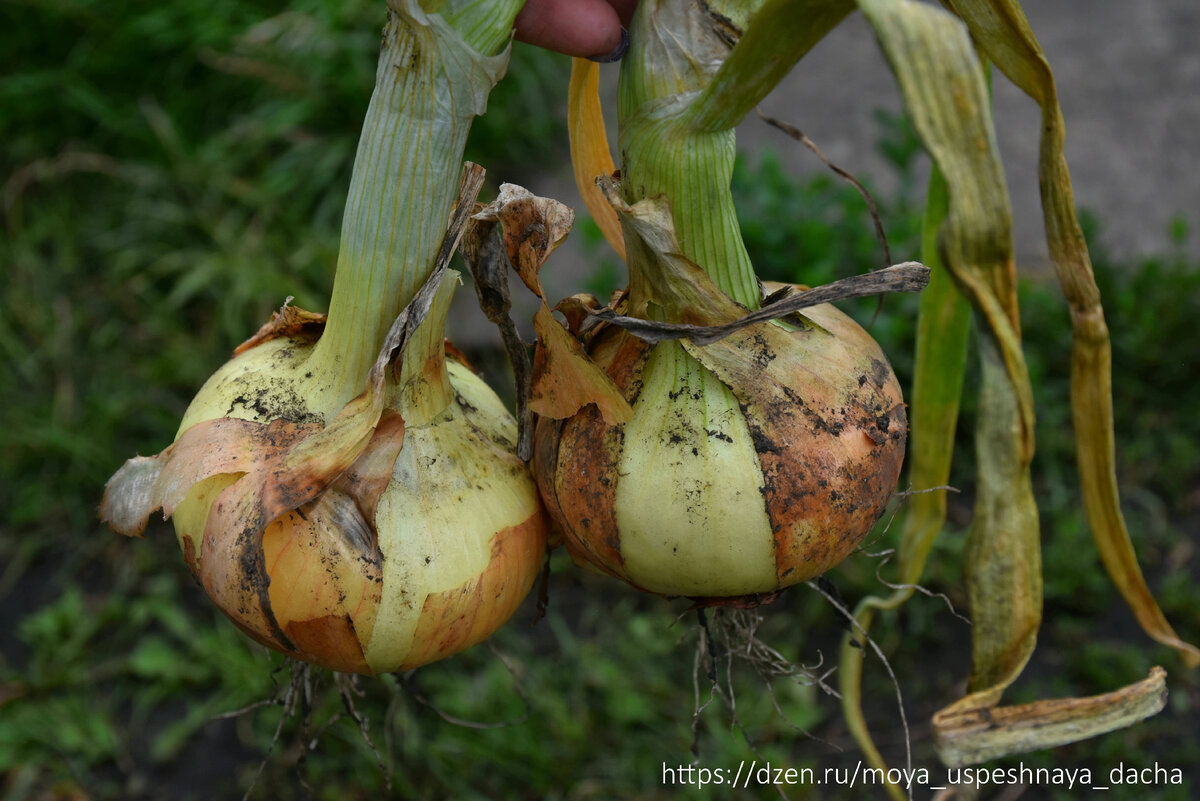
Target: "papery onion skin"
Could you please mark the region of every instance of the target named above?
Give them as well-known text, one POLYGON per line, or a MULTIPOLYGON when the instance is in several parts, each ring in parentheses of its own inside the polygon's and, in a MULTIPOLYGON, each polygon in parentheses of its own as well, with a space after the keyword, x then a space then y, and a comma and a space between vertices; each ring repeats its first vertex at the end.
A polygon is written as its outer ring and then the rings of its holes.
MULTIPOLYGON (((372 674, 415 668, 458 652, 485 639, 511 617, 534 585, 546 550, 547 520, 527 468, 515 455, 516 425, 494 392, 466 366, 448 359, 446 365, 453 396, 445 410, 424 424, 407 426, 387 484, 373 501, 365 488, 337 483, 315 500, 270 522, 263 531, 261 570, 253 561, 230 566, 237 580, 261 585, 264 610, 219 602, 222 593, 206 588, 225 614, 247 634, 274 650, 339 671, 372 674)), ((318 394, 308 403, 300 392, 312 343, 281 338, 265 343, 231 360, 209 379, 186 412, 179 434, 215 415, 264 423, 282 418, 318 426, 326 422, 318 394)), ((240 477, 225 473, 198 482, 171 515, 190 570, 206 584, 204 525, 220 492, 240 477)), ((387 401, 393 412, 403 407, 397 391, 387 401)))
POLYGON ((634 406, 634 419, 627 425, 606 425, 593 406, 564 421, 540 420, 536 438, 535 473, 542 494, 573 558, 649 592, 670 596, 729 599, 768 594, 826 572, 854 550, 878 520, 895 489, 904 455, 907 419, 898 382, 877 343, 849 317, 827 304, 803 312, 814 323, 789 332, 773 323, 757 325, 706 348, 672 343, 648 344, 614 327, 598 332, 589 349, 634 406), (647 364, 657 365, 653 350, 675 348, 675 363, 653 370, 684 370, 666 382, 675 389, 663 393, 661 376, 646 376, 647 364), (655 468, 630 471, 630 448, 663 454, 655 468), (727 373, 724 394, 713 386, 714 374, 698 363, 679 369, 693 353, 727 373), (633 442, 628 436, 642 414, 662 418, 633 442), (642 397, 649 381, 657 388, 655 398, 642 397), (712 521, 725 521, 725 530, 717 530, 712 521), (710 359, 713 347, 723 354, 710 359))

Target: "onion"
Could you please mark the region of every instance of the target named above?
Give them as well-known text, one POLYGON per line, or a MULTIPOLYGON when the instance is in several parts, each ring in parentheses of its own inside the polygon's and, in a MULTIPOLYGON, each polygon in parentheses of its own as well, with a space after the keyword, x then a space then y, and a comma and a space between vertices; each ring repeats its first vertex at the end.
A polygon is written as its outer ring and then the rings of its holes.
MULTIPOLYGON (((589 353, 615 383, 634 410, 627 423, 609 423, 594 404, 563 420, 541 419, 536 434, 535 471, 540 491, 574 558, 653 593, 709 598, 768 594, 825 572, 846 557, 872 528, 894 490, 904 456, 907 423, 899 385, 881 349, 859 325, 832 306, 823 303, 784 323, 768 322, 745 327, 712 344, 699 345, 688 340, 648 343, 615 326, 603 327, 591 338, 589 353)), ((658 259, 656 304, 663 308, 677 306, 685 320, 709 323, 735 319, 745 312, 714 287, 701 271, 681 260, 658 259), (694 295, 686 309, 668 299, 674 285, 708 294, 703 308, 694 295)), ((634 230, 669 225, 667 213, 646 201, 624 211, 634 230)))
MULTIPOLYGON (((830 305, 808 308, 800 315, 739 327, 736 321, 762 304, 761 289, 740 235, 729 186, 735 151, 733 125, 737 122, 705 105, 718 89, 774 72, 728 57, 749 9, 728 16, 682 3, 642 0, 635 16, 618 92, 620 184, 601 176, 605 204, 596 215, 605 233, 626 253, 631 279, 619 319, 737 329, 723 338, 694 337, 650 343, 610 324, 591 333, 587 349, 633 409, 622 421, 599 404, 541 417, 536 434, 535 474, 545 502, 575 559, 650 592, 699 598, 752 600, 827 571, 857 547, 881 514, 895 487, 905 452, 906 420, 900 389, 886 358, 869 334, 830 305), (608 207, 616 212, 622 235, 612 235, 615 225, 608 207)), ((594 178, 597 165, 612 161, 598 136, 588 143, 586 126, 572 124, 572 145, 578 174, 594 178)), ((597 119, 594 107, 574 96, 570 107, 597 119)), ((756 86, 738 101, 751 104, 770 87, 756 86)), ((572 87, 594 86, 594 79, 577 71, 572 87)), ((585 178, 581 188, 585 199, 598 197, 585 178)), ((644 337, 648 325, 630 327, 644 337)))
POLYGON ((482 169, 468 169, 461 190, 456 179, 469 126, 505 67, 507 54, 487 56, 505 43, 519 2, 500 0, 450 22, 423 11, 415 1, 393 1, 386 27, 375 88, 354 168, 328 324, 324 317, 286 307, 206 382, 185 413, 176 441, 158 456, 131 458, 109 481, 100 514, 119 533, 140 535, 155 508, 172 518, 187 564, 217 606, 250 637, 289 656, 339 670, 368 674, 408 669, 434 661, 481 641, 508 619, 529 592, 545 554, 546 520, 532 477, 516 453, 516 424, 496 396, 444 343, 445 320, 458 276, 446 269, 482 182, 482 169))

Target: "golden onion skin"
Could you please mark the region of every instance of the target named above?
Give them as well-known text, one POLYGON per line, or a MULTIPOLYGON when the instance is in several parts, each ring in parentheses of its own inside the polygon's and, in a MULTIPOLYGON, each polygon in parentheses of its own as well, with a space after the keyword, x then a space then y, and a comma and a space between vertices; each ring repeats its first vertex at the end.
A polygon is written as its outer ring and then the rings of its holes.
MULTIPOLYGON (((206 564, 205 525, 221 492, 240 477, 235 474, 217 475, 196 483, 171 515, 187 564, 223 612, 250 637, 289 656, 344 672, 374 674, 415 668, 458 652, 485 639, 511 617, 532 588, 544 559, 548 522, 527 467, 515 454, 516 424, 493 391, 464 364, 445 361, 453 396, 445 410, 429 421, 404 427, 399 452, 382 455, 392 466, 372 492, 371 480, 347 471, 316 500, 274 519, 263 529, 261 556, 241 557, 215 568, 206 564), (247 583, 261 603, 230 603, 225 588, 208 586, 215 581, 247 583)), ((302 393, 311 343, 279 338, 258 346, 228 362, 209 379, 187 411, 179 434, 207 420, 231 417, 265 424, 283 417, 318 428, 325 422, 318 395, 302 393)), ((385 426, 402 427, 400 393, 391 393, 387 412, 366 452, 386 446, 385 426)))
POLYGON ((574 559, 658 595, 729 599, 768 594, 828 571, 856 548, 881 515, 897 484, 905 450, 906 418, 900 387, 881 349, 858 324, 830 305, 804 310, 810 324, 789 331, 776 324, 754 325, 708 347, 665 342, 652 346, 613 326, 597 333, 589 349, 634 407, 634 417, 624 425, 607 425, 592 405, 566 420, 540 420, 536 434, 535 475, 545 503, 574 559))

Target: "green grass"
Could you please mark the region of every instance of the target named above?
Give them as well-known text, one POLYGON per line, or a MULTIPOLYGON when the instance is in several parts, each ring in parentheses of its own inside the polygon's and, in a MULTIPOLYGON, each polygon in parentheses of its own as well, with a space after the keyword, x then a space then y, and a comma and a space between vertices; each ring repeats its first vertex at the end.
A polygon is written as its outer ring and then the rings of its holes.
MULTIPOLYGON (((696 619, 680 605, 639 597, 554 557, 549 616, 533 628, 531 603, 496 638, 497 655, 482 647, 409 676, 358 680, 354 701, 387 768, 382 771, 328 674, 313 673, 314 688, 274 736, 285 710, 273 702, 289 685, 288 666, 244 638, 209 605, 183 565, 169 526, 156 521, 143 542, 116 538, 94 519, 105 479, 131 454, 156 452, 171 440, 185 405, 205 377, 289 294, 301 307, 325 307, 351 160, 371 84, 380 20, 367 0, 142 4, 49 0, 0 5, 0 23, 12 33, 0 58, 0 259, 5 277, 0 320, 0 600, 0 798, 240 799, 263 767, 251 798, 358 798, 390 797, 589 799, 725 798, 729 789, 663 787, 662 769, 692 762, 696 619), (476 729, 447 722, 438 713, 508 726, 476 729)), ((1200 735, 1189 721, 1200 686, 1171 655, 1142 637, 1101 571, 1080 513, 1066 404, 1070 322, 1055 287, 1026 281, 1022 286, 1023 323, 1041 423, 1035 474, 1045 536, 1047 620, 1037 658, 1016 692, 1022 698, 1110 690, 1162 662, 1172 674, 1169 712, 1135 729, 1025 760, 1048 765, 1199 764, 1200 735)), ((1088 228, 1113 335, 1117 440, 1127 513, 1152 584, 1181 634, 1200 638, 1200 599, 1191 544, 1200 514, 1200 410, 1191 398, 1200 365, 1200 259, 1182 221, 1171 253, 1130 263, 1106 258, 1097 222, 1088 228)), ((765 154, 738 164, 735 189, 751 253, 767 278, 819 283, 876 266, 881 257, 862 198, 832 176, 798 181, 765 154)), ((733 669, 738 728, 728 705, 716 698, 701 713, 695 741, 701 766, 726 767, 757 758, 785 768, 851 766, 857 758, 832 699, 811 688, 777 680, 774 703, 748 665, 733 669)), ((517 47, 512 70, 471 141, 470 156, 512 181, 564 156, 562 59, 517 47)), ((936 599, 918 598, 874 629, 902 681, 917 739, 916 764, 934 764, 923 723, 965 674, 967 629, 936 599)), ((762 637, 793 659, 832 662, 842 623, 823 600, 801 588, 766 610, 762 637)), ((881 147, 900 177, 896 194, 877 198, 896 260, 915 256, 920 193, 913 140, 900 120, 880 119, 881 147)), ((907 377, 915 306, 910 298, 888 298, 871 330, 907 377)), ((934 552, 925 583, 963 606, 959 567, 964 499, 934 552)), ((877 665, 867 662, 872 715, 890 756, 898 754, 893 692, 877 665)), ((848 604, 878 588, 873 560, 857 555, 832 576, 848 604)), ((970 493, 970 437, 963 433, 953 483, 970 493)), ((619 284, 620 269, 600 262, 587 290, 619 284)), ((1183 798, 1188 788, 1148 796, 1124 786, 1112 798, 1183 798)), ((864 322, 877 310, 870 300, 847 308, 864 322)), ((840 797, 793 788, 792 798, 840 797)), ((961 431, 971 431, 969 391, 961 431)))

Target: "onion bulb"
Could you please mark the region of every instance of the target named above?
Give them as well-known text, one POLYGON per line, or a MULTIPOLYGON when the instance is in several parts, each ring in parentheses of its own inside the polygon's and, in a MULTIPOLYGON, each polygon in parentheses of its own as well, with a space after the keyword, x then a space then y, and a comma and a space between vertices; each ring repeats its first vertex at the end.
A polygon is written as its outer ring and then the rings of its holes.
POLYGON ((286 307, 206 382, 186 411, 175 442, 157 456, 132 458, 110 479, 100 513, 118 533, 140 535, 154 509, 171 517, 188 566, 220 610, 255 640, 294 658, 349 672, 372 674, 418 667, 480 642, 509 618, 530 590, 544 556, 547 523, 532 477, 516 453, 516 424, 496 396, 445 344, 444 327, 457 276, 446 269, 482 182, 482 169, 467 169, 461 190, 458 178, 467 131, 506 64, 506 54, 486 55, 505 45, 519 3, 499 0, 449 22, 422 10, 415 0, 391 0, 373 97, 356 157, 328 319, 286 307))
MULTIPOLYGON (((541 416, 535 436, 535 475, 545 503, 575 559, 648 592, 715 602, 751 603, 829 570, 856 548, 877 520, 893 492, 904 456, 907 417, 897 380, 879 346, 851 319, 827 304, 785 316, 763 308, 762 288, 745 247, 730 188, 736 150, 734 127, 786 71, 745 31, 761 2, 704 4, 642 0, 632 20, 630 50, 622 61, 617 99, 620 170, 616 172, 600 119, 596 72, 577 63, 571 81, 571 144, 581 195, 629 269, 629 289, 607 309, 596 310, 577 297, 558 304, 628 409, 599 401, 541 416), (584 315, 606 321, 591 330, 574 322, 584 315)), ((798 58, 806 44, 790 42, 798 58)))
MULTIPOLYGON (((541 419, 536 435, 535 472, 540 490, 573 558, 648 591, 669 596, 732 598, 769 594, 827 571, 855 549, 881 514, 894 489, 905 453, 906 416, 899 386, 887 359, 873 339, 849 317, 826 303, 780 322, 757 323, 704 346, 689 340, 647 342, 614 325, 596 330, 589 343, 589 355, 605 370, 633 408, 627 423, 609 423, 594 404, 563 420, 541 419)), ((646 199, 630 207, 610 193, 624 227, 630 256, 645 263, 643 295, 653 300, 630 314, 642 317, 651 303, 663 317, 708 326, 733 321, 747 312, 719 290, 702 270, 679 255, 665 201, 646 199)))

